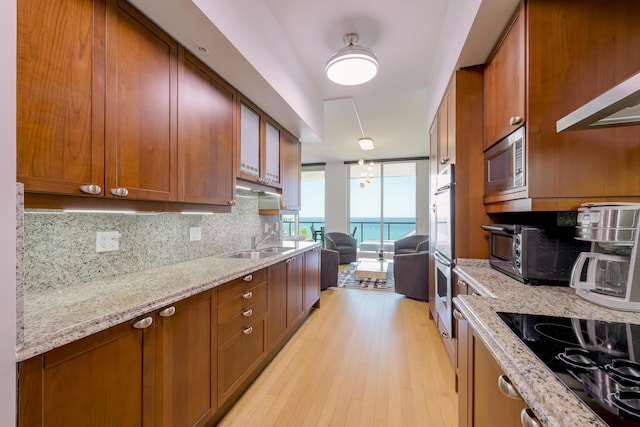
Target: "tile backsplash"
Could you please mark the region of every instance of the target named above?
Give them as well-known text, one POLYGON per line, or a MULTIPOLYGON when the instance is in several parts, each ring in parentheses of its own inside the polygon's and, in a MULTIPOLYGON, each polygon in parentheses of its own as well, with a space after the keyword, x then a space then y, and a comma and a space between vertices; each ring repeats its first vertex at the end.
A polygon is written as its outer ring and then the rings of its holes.
MULTIPOLYGON (((272 225, 280 220, 278 215, 258 215, 258 194, 247 191, 238 190, 237 205, 232 208, 232 213, 207 215, 184 215, 177 213, 165 213, 150 215, 67 213, 26 209, 24 216, 24 267, 25 291, 30 292, 87 282, 105 277, 174 264, 190 260, 250 248, 251 236, 264 235, 265 224, 272 225), (121 236, 119 240, 120 250, 111 252, 96 252, 96 233, 105 231, 117 231, 121 236), (190 227, 201 227, 201 241, 190 241, 190 227)), ((280 240, 278 236, 266 242, 276 243, 280 240)))

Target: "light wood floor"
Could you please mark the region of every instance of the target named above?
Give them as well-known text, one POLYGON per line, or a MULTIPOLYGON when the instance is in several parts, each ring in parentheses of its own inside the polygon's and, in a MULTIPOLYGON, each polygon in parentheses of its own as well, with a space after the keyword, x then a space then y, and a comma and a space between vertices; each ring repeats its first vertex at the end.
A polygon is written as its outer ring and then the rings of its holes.
POLYGON ((321 308, 313 311, 306 322, 219 424, 223 426, 415 426, 457 427, 457 395, 454 389, 454 373, 434 323, 428 317, 428 304, 412 300, 390 292, 354 290, 341 288, 322 291, 321 308))

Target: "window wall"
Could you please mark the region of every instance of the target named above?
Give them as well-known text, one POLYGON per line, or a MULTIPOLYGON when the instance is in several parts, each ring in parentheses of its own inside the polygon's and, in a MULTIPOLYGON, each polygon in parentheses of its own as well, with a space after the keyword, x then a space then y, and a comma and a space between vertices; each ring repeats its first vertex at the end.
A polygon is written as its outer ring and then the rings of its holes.
POLYGON ((294 235, 293 231, 296 230, 298 235, 303 235, 311 239, 321 241, 322 233, 324 230, 325 182, 325 178, 324 165, 319 166, 303 166, 301 174, 301 209, 297 217, 297 224, 295 224, 296 219, 294 215, 283 216, 283 225, 285 235, 294 235))
POLYGON ((361 252, 377 252, 382 245, 385 252, 393 252, 393 241, 416 231, 416 161, 403 162, 375 163, 368 162, 350 165, 350 231, 358 241, 361 252))

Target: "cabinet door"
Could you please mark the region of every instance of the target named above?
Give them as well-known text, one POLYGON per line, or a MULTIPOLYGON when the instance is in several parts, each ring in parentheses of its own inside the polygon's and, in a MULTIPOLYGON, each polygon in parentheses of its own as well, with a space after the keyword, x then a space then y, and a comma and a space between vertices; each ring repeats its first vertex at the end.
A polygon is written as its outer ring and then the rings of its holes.
POLYGON ((260 162, 261 156, 261 145, 260 140, 261 116, 259 112, 245 100, 242 100, 240 104, 240 131, 239 142, 240 146, 239 167, 239 177, 257 182, 261 176, 261 166, 260 162))
POLYGON ((297 139, 285 132, 284 132, 282 148, 283 168, 282 190, 283 204, 283 208, 288 211, 300 211, 301 171, 301 145, 297 139))
POLYGON ((17 91, 16 97, 17 181, 25 183, 25 191, 72 194, 81 194, 81 186, 95 185, 101 187, 97 194, 102 194, 104 186, 104 61, 104 1, 26 0, 17 3, 17 91))
POLYGON ((304 253, 304 307, 305 311, 310 309, 314 304, 319 303, 320 297, 320 250, 316 248, 308 251, 304 253))
POLYGON ((473 336, 472 346, 473 358, 472 376, 473 380, 472 388, 473 392, 473 400, 472 404, 473 410, 473 427, 511 427, 520 425, 520 412, 528 405, 522 400, 515 400, 504 395, 498 388, 498 377, 504 373, 488 350, 480 340, 473 336), (501 408, 497 413, 496 408, 501 408))
POLYGON ((264 163, 265 163, 263 180, 266 184, 277 187, 281 187, 281 133, 279 127, 267 120, 265 123, 265 156, 264 163))
POLYGON ((446 94, 437 113, 437 124, 436 128, 437 134, 437 149, 436 153, 437 163, 437 170, 439 174, 449 162, 449 159, 447 155, 447 143, 448 145, 447 136, 448 125, 447 118, 448 111, 447 108, 447 98, 446 94))
POLYGON ((175 201, 177 197, 177 131, 176 127, 177 97, 177 43, 122 0, 108 0, 107 33, 106 42, 107 46, 106 103, 106 195, 112 197, 125 197, 132 199, 175 201), (120 196, 112 193, 122 188, 120 196))
POLYGON ((287 323, 288 327, 294 325, 302 316, 304 312, 303 271, 303 267, 304 263, 302 255, 298 255, 289 259, 287 265, 287 323))
POLYGON ((524 9, 521 7, 511 26, 498 49, 486 68, 485 73, 485 113, 486 121, 485 150, 520 126, 525 120, 525 24, 524 9))
POLYGON ((447 117, 447 130, 446 155, 448 164, 456 164, 456 140, 457 142, 456 134, 457 124, 456 122, 457 116, 456 112, 457 108, 457 93, 456 74, 455 72, 447 91, 446 95, 447 117))
POLYGON ((19 411, 19 426, 132 426, 154 426, 154 322, 141 329, 125 323, 30 359, 20 364, 19 411))
POLYGON ((268 292, 267 296, 268 302, 268 334, 269 352, 280 342, 287 332, 287 263, 284 261, 268 267, 268 292))
POLYGON ((181 47, 179 50, 178 93, 178 200, 183 202, 225 205, 232 204, 235 198, 235 144, 234 119, 235 91, 210 70, 200 61, 181 47))
POLYGON ((217 356, 215 301, 215 292, 207 291, 160 310, 157 317, 156 365, 157 385, 159 394, 156 425, 161 426, 202 426, 212 417, 217 408, 216 390, 217 356))
POLYGON ((229 397, 253 371, 256 366, 265 356, 267 351, 266 330, 266 317, 261 315, 242 331, 237 333, 218 347, 218 393, 220 404, 226 401, 229 397))

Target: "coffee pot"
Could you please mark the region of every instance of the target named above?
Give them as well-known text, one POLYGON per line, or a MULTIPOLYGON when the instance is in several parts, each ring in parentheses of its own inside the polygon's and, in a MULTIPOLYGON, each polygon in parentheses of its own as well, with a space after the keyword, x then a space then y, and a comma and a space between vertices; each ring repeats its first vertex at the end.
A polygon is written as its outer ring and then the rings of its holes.
POLYGON ((577 258, 572 270, 570 286, 576 289, 576 294, 587 300, 606 307, 630 311, 640 311, 640 274, 638 245, 640 204, 634 203, 585 203, 578 210, 576 233, 576 239, 591 242, 590 252, 582 252, 577 258))

